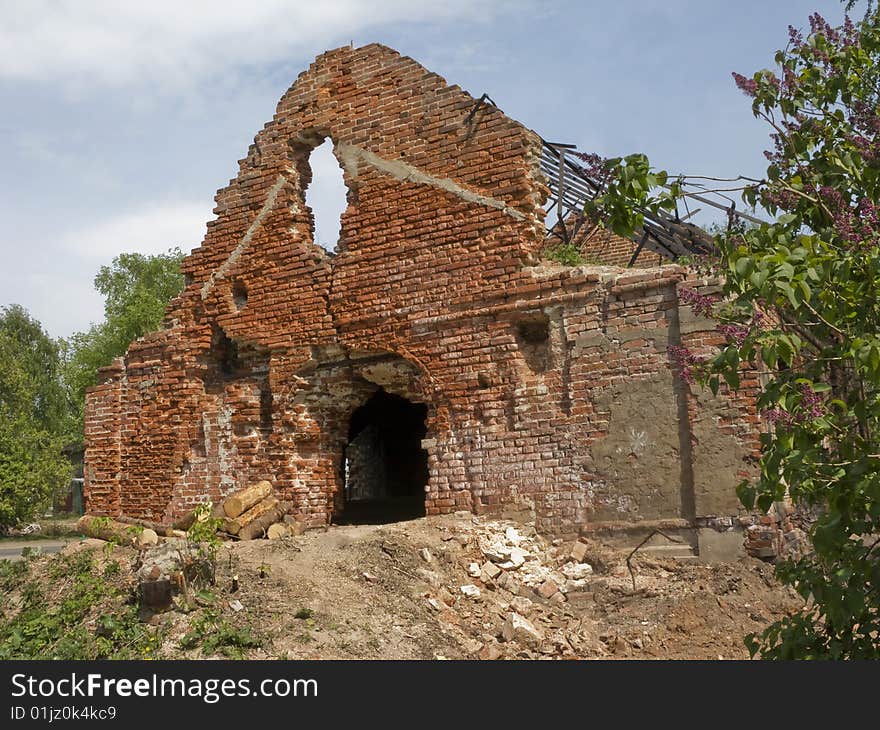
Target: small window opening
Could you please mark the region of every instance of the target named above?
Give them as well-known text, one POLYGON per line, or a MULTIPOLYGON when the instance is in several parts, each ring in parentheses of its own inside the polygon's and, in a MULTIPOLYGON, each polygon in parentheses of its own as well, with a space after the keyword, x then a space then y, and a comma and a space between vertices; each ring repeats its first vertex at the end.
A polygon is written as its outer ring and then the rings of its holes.
POLYGON ((236 375, 242 366, 239 356, 238 347, 236 343, 231 339, 221 327, 215 325, 212 338, 212 353, 214 361, 221 374, 226 377, 232 377, 236 375))
POLYGON ((272 414, 273 398, 269 384, 266 382, 260 389, 260 427, 264 432, 271 433, 273 428, 272 414))
POLYGON ((332 141, 328 138, 311 152, 308 162, 311 169, 311 181, 305 193, 306 204, 311 210, 314 224, 313 241, 327 251, 333 251, 339 242, 341 229, 341 216, 347 208, 347 189, 340 165, 334 154, 332 141))
POLYGON ((514 323, 515 335, 519 349, 530 369, 536 373, 543 373, 552 366, 553 359, 550 344, 550 321, 546 313, 540 312, 521 317, 514 323))
POLYGON ((233 301, 237 310, 240 311, 246 306, 248 299, 248 294, 247 289, 244 283, 240 281, 234 281, 232 288, 233 301))

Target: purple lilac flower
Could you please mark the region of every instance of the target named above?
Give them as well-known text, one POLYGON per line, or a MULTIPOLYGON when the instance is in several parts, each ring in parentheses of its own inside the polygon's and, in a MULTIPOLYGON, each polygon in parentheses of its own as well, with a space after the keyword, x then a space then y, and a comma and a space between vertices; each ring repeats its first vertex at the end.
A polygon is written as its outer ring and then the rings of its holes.
POLYGON ((743 75, 736 72, 731 72, 736 85, 742 92, 751 97, 755 97, 758 89, 758 84, 752 79, 748 78, 743 75))
POLYGON ((794 413, 785 410, 777 406, 770 409, 763 410, 762 414, 770 424, 781 424, 788 427, 798 424, 803 424, 811 420, 821 417, 826 412, 822 395, 814 391, 810 384, 801 384, 798 388, 801 397, 798 410, 794 413))
POLYGON ((704 360, 698 357, 686 347, 682 346, 671 346, 667 346, 667 352, 672 364, 673 369, 689 384, 694 384, 694 369, 703 364, 704 360))
POLYGON ((610 175, 607 166, 607 159, 597 154, 574 151, 569 153, 586 163, 584 167, 587 174, 594 178, 601 180, 605 179, 610 175))
POLYGON ((818 418, 824 414, 823 398, 820 394, 815 392, 809 384, 804 383, 799 386, 799 390, 801 395, 801 400, 800 404, 803 415, 811 419, 818 418))
POLYGON ((701 316, 711 316, 712 308, 717 302, 717 298, 706 295, 702 295, 695 291, 684 287, 678 289, 679 299, 686 304, 690 305, 694 312, 701 316))
POLYGON ((749 328, 745 326, 737 324, 722 324, 717 327, 719 332, 729 341, 733 342, 737 347, 741 346, 748 336, 750 332, 749 328))

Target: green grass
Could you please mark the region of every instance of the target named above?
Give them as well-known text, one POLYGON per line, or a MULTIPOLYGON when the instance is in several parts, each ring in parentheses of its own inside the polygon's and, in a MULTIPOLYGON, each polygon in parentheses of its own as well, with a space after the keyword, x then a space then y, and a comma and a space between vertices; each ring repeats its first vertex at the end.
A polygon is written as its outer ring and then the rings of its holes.
POLYGON ((15 659, 51 659, 74 660, 156 658, 161 638, 155 629, 139 621, 137 607, 130 592, 111 581, 120 573, 119 563, 109 561, 103 569, 96 565, 89 550, 69 555, 60 555, 52 558, 45 575, 34 575, 31 560, 16 562, 0 561, 0 580, 6 593, 17 590, 21 597, 20 608, 9 617, 0 621, 0 660, 15 659))
POLYGON ((183 649, 193 649, 200 646, 203 656, 221 655, 230 659, 243 659, 247 649, 263 647, 263 640, 254 634, 250 627, 242 628, 235 627, 213 610, 207 610, 195 620, 191 629, 180 640, 179 647, 183 649))

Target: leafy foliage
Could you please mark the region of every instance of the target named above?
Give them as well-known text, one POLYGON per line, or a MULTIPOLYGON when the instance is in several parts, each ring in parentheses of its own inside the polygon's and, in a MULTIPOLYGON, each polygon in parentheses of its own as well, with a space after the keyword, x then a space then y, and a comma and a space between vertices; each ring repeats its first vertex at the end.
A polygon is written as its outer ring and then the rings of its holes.
POLYGON ((110 266, 102 266, 94 279, 95 288, 105 297, 105 320, 86 331, 76 333, 64 342, 64 377, 81 439, 82 419, 86 388, 97 383, 97 369, 111 363, 113 359, 124 354, 133 340, 159 328, 166 307, 171 299, 182 291, 185 282, 179 268, 184 254, 178 249, 171 249, 167 253, 150 256, 129 253, 117 256, 110 266))
POLYGON ((155 658, 158 652, 159 638, 153 629, 138 620, 137 607, 131 602, 129 593, 112 583, 109 578, 120 571, 118 564, 110 561, 102 571, 96 564, 89 550, 69 555, 60 555, 53 558, 49 570, 50 583, 29 574, 28 563, 11 564, 0 562, 0 576, 8 589, 18 588, 22 596, 20 609, 8 620, 0 621, 0 659, 69 659, 74 660, 155 658), (60 601, 47 601, 46 589, 60 590, 64 592, 60 601))
POLYGON ((194 598, 199 601, 199 587, 208 584, 213 585, 215 580, 217 557, 217 551, 221 543, 217 533, 223 523, 223 518, 211 516, 213 505, 209 502, 196 507, 194 522, 187 531, 187 543, 196 548, 195 556, 190 552, 181 555, 182 572, 181 577, 185 604, 190 604, 194 598), (192 589, 196 589, 196 593, 193 597, 192 589))
POLYGON ((559 242, 549 246, 544 250, 544 254, 548 259, 567 266, 577 266, 586 263, 586 260, 577 247, 571 243, 559 242))
POLYGON ((70 429, 64 391, 59 378, 59 354, 57 346, 23 308, 14 304, 0 312, 0 528, 19 524, 50 505, 53 498, 69 477, 70 465, 61 453, 70 429))
MULTIPOLYGON (((776 71, 761 70, 749 78, 734 73, 735 84, 752 99, 753 114, 770 125, 773 148, 765 153, 769 162, 766 177, 743 187, 744 200, 769 212, 773 222, 746 228, 732 225, 715 235, 720 257, 714 266, 724 279, 723 295, 716 300, 681 292, 694 308, 716 317, 727 344, 705 360, 678 347, 670 354, 687 378, 695 377, 717 392, 722 381, 737 389, 741 367, 766 368, 768 376, 756 402, 771 428, 761 438, 760 476, 740 485, 738 494, 745 507, 765 510, 787 495, 802 508, 820 515, 810 529, 811 554, 779 565, 777 574, 806 600, 803 609, 746 640, 751 652, 767 658, 879 658, 880 650, 880 539, 880 275, 880 73, 880 11, 870 7, 864 19, 834 28, 818 15, 811 16, 808 34, 790 28, 788 48, 776 54, 776 71)), ((627 157, 607 164, 610 185, 599 203, 615 231, 631 233, 640 223, 636 207, 662 206, 681 191, 661 186, 669 177, 627 157)))
POLYGON ((189 649, 200 647, 203 656, 210 656, 219 654, 230 659, 239 659, 244 658, 246 649, 253 648, 260 648, 263 644, 263 640, 255 635, 249 627, 239 628, 232 625, 214 610, 208 609, 194 622, 190 631, 182 637, 179 643, 180 648, 189 649))
POLYGON ((652 170, 647 156, 638 152, 627 156, 605 160, 600 163, 594 162, 594 168, 605 187, 603 195, 588 203, 585 212, 590 218, 601 218, 607 226, 620 235, 627 235, 642 228, 644 221, 643 210, 655 213, 675 211, 675 199, 680 193, 679 182, 669 183, 668 172, 652 170))
POLYGON ((201 505, 195 509, 195 520, 187 532, 187 538, 190 542, 200 544, 206 544, 213 550, 220 545, 220 541, 216 533, 224 523, 222 518, 212 516, 212 503, 207 503, 201 505))

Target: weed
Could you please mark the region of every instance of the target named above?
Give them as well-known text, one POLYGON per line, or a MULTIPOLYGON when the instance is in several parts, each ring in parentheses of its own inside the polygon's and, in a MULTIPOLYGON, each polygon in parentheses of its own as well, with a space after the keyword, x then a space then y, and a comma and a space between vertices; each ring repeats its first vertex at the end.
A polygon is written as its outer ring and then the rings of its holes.
POLYGON ((586 260, 576 246, 571 243, 558 243, 547 247, 543 252, 545 257, 558 263, 568 266, 576 266, 586 263, 586 260))
POLYGON ((305 620, 310 619, 314 616, 314 612, 312 609, 305 607, 300 607, 293 616, 297 619, 305 620))
POLYGON ((95 568, 90 552, 83 551, 72 555, 60 555, 53 559, 47 572, 50 581, 22 580, 23 575, 17 576, 21 599, 20 609, 14 616, 0 623, 0 659, 59 659, 74 660, 156 658, 160 642, 151 629, 138 621, 137 608, 129 602, 130 594, 110 583, 95 568), (48 601, 43 589, 44 584, 60 590, 59 600, 48 601))
POLYGON ((241 628, 235 627, 213 610, 206 610, 193 624, 191 630, 184 635, 179 643, 181 649, 192 649, 200 646, 203 656, 209 656, 219 654, 230 659, 239 659, 244 658, 246 649, 262 647, 263 643, 262 639, 254 635, 250 628, 241 628))
POLYGON ((120 575, 120 565, 117 560, 113 560, 108 562, 105 566, 104 571, 104 578, 111 578, 120 575))
POLYGON ((0 587, 3 593, 9 593, 19 586, 27 575, 30 568, 29 562, 25 560, 17 561, 2 560, 0 563, 0 587))
POLYGON ((216 534, 223 522, 222 518, 212 516, 213 505, 209 502, 201 505, 195 509, 195 519, 192 525, 187 532, 187 538, 190 542, 207 545, 213 551, 219 546, 220 541, 216 534))

